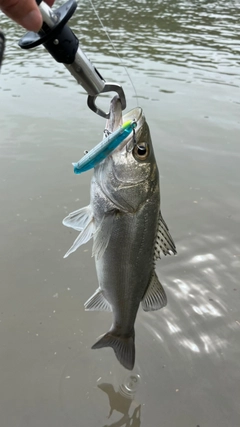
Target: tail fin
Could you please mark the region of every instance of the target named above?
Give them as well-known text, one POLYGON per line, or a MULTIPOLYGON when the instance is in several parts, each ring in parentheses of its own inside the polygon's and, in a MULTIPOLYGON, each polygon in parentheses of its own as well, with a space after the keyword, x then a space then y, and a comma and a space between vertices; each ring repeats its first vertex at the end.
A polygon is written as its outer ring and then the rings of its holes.
POLYGON ((92 347, 92 349, 97 349, 105 347, 112 347, 119 362, 123 366, 127 369, 132 370, 134 366, 135 360, 135 345, 134 341, 135 337, 134 329, 132 335, 128 336, 121 335, 114 333, 114 331, 109 332, 102 336, 100 338, 92 347))

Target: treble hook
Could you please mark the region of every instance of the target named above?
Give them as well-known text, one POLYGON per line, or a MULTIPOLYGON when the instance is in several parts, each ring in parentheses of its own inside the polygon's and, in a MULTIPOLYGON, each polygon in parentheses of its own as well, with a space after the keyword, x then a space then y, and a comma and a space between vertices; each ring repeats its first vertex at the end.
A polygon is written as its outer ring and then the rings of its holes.
POLYGON ((135 130, 137 126, 137 122, 136 119, 133 119, 133 121, 135 124, 133 127, 132 131, 133 133, 132 139, 129 143, 128 145, 127 143, 126 149, 127 153, 130 153, 137 144, 136 135, 136 130, 135 130))

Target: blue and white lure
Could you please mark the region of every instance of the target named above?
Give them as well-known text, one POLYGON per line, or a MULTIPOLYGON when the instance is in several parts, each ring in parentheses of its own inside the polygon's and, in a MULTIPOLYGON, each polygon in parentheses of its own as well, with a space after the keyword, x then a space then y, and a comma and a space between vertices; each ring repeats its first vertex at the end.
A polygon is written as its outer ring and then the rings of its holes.
POLYGON ((74 168, 74 174, 80 174, 84 172, 93 168, 103 160, 126 138, 130 135, 132 131, 136 128, 137 124, 135 120, 127 120, 122 126, 105 138, 91 150, 81 159, 76 163, 72 163, 74 168))

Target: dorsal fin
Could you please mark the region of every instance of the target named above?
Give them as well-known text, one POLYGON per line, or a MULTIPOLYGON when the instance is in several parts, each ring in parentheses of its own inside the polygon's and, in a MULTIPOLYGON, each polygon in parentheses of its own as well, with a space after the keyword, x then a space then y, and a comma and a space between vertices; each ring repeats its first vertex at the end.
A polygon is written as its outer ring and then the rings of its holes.
POLYGON ((154 261, 155 261, 159 258, 161 258, 161 252, 165 255, 169 254, 169 255, 177 253, 175 245, 168 228, 161 214, 161 212, 159 212, 158 228, 155 242, 155 246, 154 261))

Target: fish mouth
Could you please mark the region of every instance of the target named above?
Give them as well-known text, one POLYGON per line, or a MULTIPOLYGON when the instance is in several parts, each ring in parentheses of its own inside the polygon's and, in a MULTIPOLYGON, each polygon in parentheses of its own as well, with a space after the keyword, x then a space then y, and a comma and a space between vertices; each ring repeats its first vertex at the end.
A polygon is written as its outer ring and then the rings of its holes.
MULTIPOLYGON (((142 108, 138 107, 131 110, 122 117, 122 106, 121 101, 118 94, 111 100, 110 107, 110 115, 106 123, 105 132, 109 134, 113 132, 119 128, 125 122, 130 120, 134 121, 138 124, 135 129, 135 133, 142 125, 144 120, 143 112, 142 108)), ((118 148, 121 148, 127 144, 132 137, 132 133, 120 144, 118 148)))
MULTIPOLYGON (((109 118, 106 123, 105 131, 105 136, 106 136, 118 129, 123 124, 128 121, 135 121, 137 125, 134 130, 136 138, 137 140, 137 135, 145 121, 145 117, 143 111, 141 107, 137 107, 133 109, 128 112, 122 117, 122 105, 120 99, 117 94, 112 100, 110 106, 110 114, 109 118)), ((132 132, 127 138, 125 138, 109 157, 112 157, 112 154, 120 151, 121 152, 124 147, 128 144, 127 150, 131 151, 134 145, 133 134, 132 132)))
POLYGON ((127 151, 131 151, 133 148, 135 144, 138 139, 138 135, 145 121, 145 117, 143 113, 143 111, 141 107, 137 107, 131 110, 123 116, 123 123, 130 120, 135 122, 137 126, 134 128, 134 132, 129 135, 119 146, 119 147, 116 149, 120 151, 128 145, 127 150, 127 151), (136 135, 133 139, 133 137, 134 133, 136 135))
POLYGON ((107 119, 105 130, 108 134, 113 132, 119 128, 123 123, 122 112, 122 106, 121 101, 118 94, 111 100, 110 104, 109 115, 108 121, 107 119))

